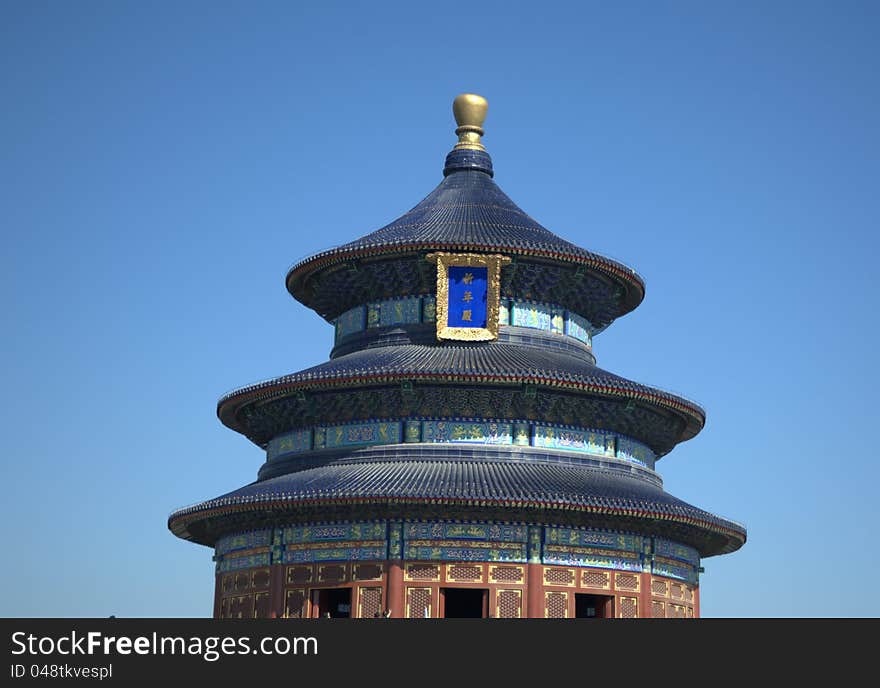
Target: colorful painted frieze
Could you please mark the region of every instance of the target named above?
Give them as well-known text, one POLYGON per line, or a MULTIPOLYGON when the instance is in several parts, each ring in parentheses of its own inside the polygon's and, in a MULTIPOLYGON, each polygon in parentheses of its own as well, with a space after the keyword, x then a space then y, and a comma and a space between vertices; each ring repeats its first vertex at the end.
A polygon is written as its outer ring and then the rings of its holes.
POLYGON ((367 305, 367 327, 372 328, 379 327, 381 314, 381 303, 371 303, 367 305))
POLYGON ((675 559, 686 562, 694 566, 699 566, 700 557, 698 551, 691 547, 660 538, 654 538, 654 553, 659 556, 667 558, 675 559))
POLYGON ((366 326, 366 308, 363 306, 357 306, 340 315, 335 322, 335 334, 337 340, 341 338, 357 332, 363 331, 366 326))
POLYGON ((312 428, 308 428, 298 430, 276 437, 269 442, 267 449, 267 459, 271 460, 279 456, 308 451, 312 449, 312 428))
POLYGON ((443 442, 498 445, 511 444, 513 440, 511 423, 453 421, 422 421, 422 442, 443 442))
POLYGON ((528 526, 528 561, 531 563, 541 563, 542 545, 542 527, 538 526, 528 526))
POLYGON ((387 555, 384 541, 381 545, 342 547, 315 546, 290 548, 283 553, 282 563, 303 563, 337 561, 369 561, 384 560, 387 555))
POLYGON ((436 298, 433 296, 422 297, 422 322, 428 323, 432 323, 436 322, 436 298))
POLYGON ((549 544, 610 549, 641 553, 645 545, 645 539, 641 536, 609 531, 563 527, 555 527, 547 526, 545 530, 545 542, 549 544))
POLYGON ((388 543, 389 559, 401 559, 403 555, 403 532, 404 526, 401 521, 391 521, 389 525, 388 543))
MULTIPOLYGON (((322 427, 323 435, 323 447, 330 448, 377 444, 392 444, 401 442, 402 424, 399 422, 369 422, 367 423, 351 424, 322 427)), ((315 439, 315 447, 318 448, 318 433, 316 430, 315 439)))
MULTIPOLYGON (((353 308, 338 316, 334 323, 336 341, 365 329, 403 324, 432 323, 436 321, 436 298, 432 296, 414 296, 374 302, 353 308)), ((591 347, 592 342, 591 327, 589 321, 558 306, 501 298, 499 302, 499 324, 537 329, 571 336, 591 347)))
POLYGON ((494 543, 489 542, 479 543, 428 542, 420 541, 404 543, 404 560, 463 561, 495 561, 521 563, 526 562, 526 544, 494 543))
POLYGON ((653 469, 656 456, 646 445, 631 439, 610 433, 587 429, 577 429, 554 426, 490 421, 436 420, 425 421, 410 420, 401 422, 386 422, 372 421, 361 423, 298 429, 272 439, 267 446, 267 458, 271 460, 282 456, 331 447, 338 447, 405 442, 412 443, 424 442, 433 443, 438 442, 529 446, 576 451, 604 456, 613 456, 653 469))
POLYGON ((221 555, 231 551, 256 548, 271 545, 271 529, 266 529, 228 536, 223 537, 217 540, 215 547, 216 554, 221 555))
POLYGON ((527 527, 523 525, 509 524, 465 523, 436 522, 407 522, 404 527, 404 537, 406 541, 417 540, 490 540, 496 542, 512 542, 525 543, 527 536, 527 527))
POLYGON ((420 297, 407 297, 405 298, 395 299, 384 301, 379 304, 379 326, 384 327, 399 324, 412 324, 420 322, 420 297))
POLYGON ((591 347, 591 327, 589 321, 582 317, 572 312, 567 312, 565 320, 565 334, 571 336, 591 347))
POLYGON ((528 423, 516 423, 514 426, 514 430, 513 443, 518 446, 529 446, 531 441, 530 427, 528 423))
MULTIPOLYGON (((605 434, 587 430, 576 430, 543 425, 534 426, 533 441, 533 446, 557 449, 564 449, 600 455, 613 455, 613 445, 609 448, 605 434)), ((614 436, 609 436, 613 441, 614 436)))
POLYGON ((617 441, 617 457, 625 460, 631 461, 653 468, 657 456, 645 445, 625 437, 618 436, 617 441))
POLYGON ((262 566, 268 566, 270 562, 270 552, 254 554, 239 557, 229 556, 225 557, 217 563, 216 570, 219 572, 226 572, 239 570, 262 566))
POLYGON ((697 578, 697 573, 695 567, 667 558, 655 556, 652 565, 652 571, 655 575, 668 577, 690 582, 696 582, 697 578))
POLYGON ((283 532, 285 545, 335 541, 386 540, 388 527, 386 522, 359 522, 353 523, 318 524, 286 527, 283 532))
POLYGON ((499 325, 510 325, 510 299, 501 298, 499 301, 499 325))
POLYGON ((542 304, 516 301, 513 305, 512 320, 512 325, 516 326, 540 329, 550 331, 553 311, 552 307, 542 304))
POLYGON ((417 443, 421 442, 421 422, 417 421, 406 421, 404 428, 404 441, 407 443, 417 443))
POLYGON ((641 553, 606 549, 576 547, 559 545, 544 545, 543 563, 547 564, 602 568, 633 571, 643 571, 643 561, 641 553))

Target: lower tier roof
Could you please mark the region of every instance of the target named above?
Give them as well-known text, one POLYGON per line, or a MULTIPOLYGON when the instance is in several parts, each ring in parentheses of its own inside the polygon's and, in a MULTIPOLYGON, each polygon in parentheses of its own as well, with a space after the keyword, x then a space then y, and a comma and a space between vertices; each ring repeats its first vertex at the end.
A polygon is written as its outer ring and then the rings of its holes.
POLYGON ((561 464, 499 460, 474 462, 405 460, 381 461, 336 461, 250 484, 217 498, 175 512, 169 519, 169 528, 180 537, 213 546, 225 520, 241 522, 240 516, 280 519, 324 507, 383 505, 398 507, 425 505, 469 507, 476 511, 488 507, 518 514, 540 510, 541 518, 550 522, 561 512, 580 513, 585 526, 593 521, 591 514, 602 518, 603 522, 625 521, 628 527, 642 532, 673 536, 697 548, 703 557, 735 551, 746 541, 745 527, 700 509, 670 495, 655 483, 616 471, 561 464))

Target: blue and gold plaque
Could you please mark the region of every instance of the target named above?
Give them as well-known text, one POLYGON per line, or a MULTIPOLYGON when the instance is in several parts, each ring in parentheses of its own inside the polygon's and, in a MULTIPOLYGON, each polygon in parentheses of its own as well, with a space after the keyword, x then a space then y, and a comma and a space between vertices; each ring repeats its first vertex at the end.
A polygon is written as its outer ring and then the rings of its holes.
POLYGON ((497 255, 433 253, 427 258, 437 263, 437 283, 436 316, 437 338, 443 340, 484 341, 497 339, 499 324, 500 279, 501 267, 511 261, 509 257, 497 255))
POLYGON ((486 328, 487 316, 486 312, 488 291, 487 268, 483 267, 472 267, 454 266, 448 268, 448 314, 447 323, 449 327, 486 328))

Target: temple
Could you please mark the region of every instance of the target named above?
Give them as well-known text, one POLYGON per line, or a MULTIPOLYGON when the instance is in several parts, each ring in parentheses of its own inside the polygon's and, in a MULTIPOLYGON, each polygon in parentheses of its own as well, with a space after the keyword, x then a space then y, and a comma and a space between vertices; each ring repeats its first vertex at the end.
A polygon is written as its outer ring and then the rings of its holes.
POLYGON ((171 514, 167 525, 176 536, 213 548, 216 565, 214 617, 374 617, 616 618, 700 616, 700 559, 736 551, 747 539, 744 527, 683 502, 666 492, 655 464, 680 442, 693 438, 704 426, 705 412, 694 402, 599 369, 593 349, 593 337, 639 305, 645 294, 644 280, 631 268, 564 241, 524 213, 496 186, 491 159, 482 142, 486 100, 464 93, 453 104, 459 140, 446 158, 441 183, 409 212, 375 232, 297 263, 285 276, 288 292, 335 327, 335 342, 327 363, 230 392, 217 402, 220 422, 250 439, 267 454, 254 483, 171 514))

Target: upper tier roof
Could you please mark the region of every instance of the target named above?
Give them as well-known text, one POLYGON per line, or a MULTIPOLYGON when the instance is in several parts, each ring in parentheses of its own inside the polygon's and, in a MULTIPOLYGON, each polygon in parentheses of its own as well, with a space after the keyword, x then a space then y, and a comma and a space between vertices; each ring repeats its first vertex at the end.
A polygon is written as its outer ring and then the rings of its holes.
POLYGON ((547 230, 518 207, 494 182, 492 160, 487 152, 460 144, 447 155, 443 181, 413 209, 384 227, 353 241, 317 254, 296 264, 287 274, 287 288, 294 297, 329 320, 352 307, 372 299, 433 292, 433 274, 423 254, 433 251, 500 253, 514 257, 514 265, 504 268, 502 276, 502 294, 563 305, 587 318, 598 331, 637 306, 644 297, 644 281, 628 266, 581 248, 547 230), (536 266, 544 266, 541 277, 535 277, 536 266), (517 270, 517 263, 531 266, 525 270, 517 270), (405 265, 407 256, 414 260, 412 265, 405 265), (381 265, 390 261, 396 266, 381 265))

